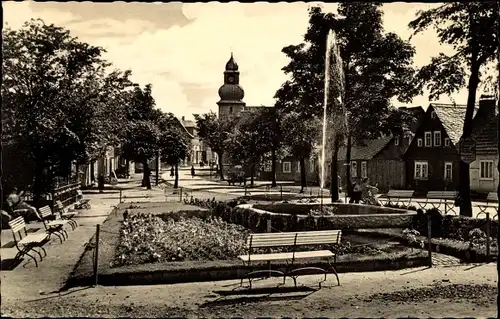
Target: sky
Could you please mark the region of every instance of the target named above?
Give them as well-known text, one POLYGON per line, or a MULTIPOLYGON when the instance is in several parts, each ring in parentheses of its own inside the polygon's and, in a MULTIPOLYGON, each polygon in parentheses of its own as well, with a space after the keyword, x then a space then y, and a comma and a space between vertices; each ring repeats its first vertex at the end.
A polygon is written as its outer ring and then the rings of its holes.
MULTIPOLYGON (((4 23, 15 29, 31 18, 41 18, 48 24, 53 24, 69 29, 71 34, 92 45, 106 48, 105 58, 120 70, 132 69, 132 80, 142 85, 152 84, 157 107, 166 112, 191 119, 193 113, 217 112, 218 90, 223 83, 224 67, 232 51, 240 70, 240 84, 245 92, 244 100, 249 106, 274 105, 274 94, 288 77, 281 69, 290 61, 280 50, 285 46, 302 42, 308 25, 308 7, 317 3, 294 2, 290 3, 211 3, 132 3, 116 2, 108 3, 86 2, 9 2, 2 2, 4 10, 4 23)), ((404 40, 409 39, 412 33, 407 24, 414 18, 418 10, 425 10, 438 4, 410 3, 394 2, 383 5, 385 31, 397 33, 404 40)), ((440 52, 447 53, 453 52, 450 47, 440 45, 435 32, 431 29, 410 39, 416 50, 414 61, 416 66, 424 65, 440 52)), ((465 104, 467 96, 466 89, 450 97, 442 95, 437 102, 465 104)), ((414 98, 408 106, 422 106, 426 108, 429 103, 428 94, 414 98)), ((323 11, 336 12, 336 4, 322 3, 323 11)), ((396 106, 403 105, 395 101, 396 106)))

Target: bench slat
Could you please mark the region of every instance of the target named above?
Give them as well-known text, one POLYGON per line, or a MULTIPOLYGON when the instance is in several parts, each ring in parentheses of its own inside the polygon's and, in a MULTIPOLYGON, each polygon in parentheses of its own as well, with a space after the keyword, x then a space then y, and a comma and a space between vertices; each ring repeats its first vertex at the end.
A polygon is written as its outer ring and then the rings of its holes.
POLYGON ((46 206, 39 208, 39 211, 42 218, 44 218, 52 215, 52 211, 49 206, 46 206))
POLYGON ((254 248, 265 247, 271 247, 299 245, 320 244, 330 244, 339 242, 341 237, 341 231, 310 231, 306 232, 294 232, 276 233, 254 234, 249 237, 246 244, 254 248))
POLYGON ((20 231, 25 228, 26 228, 26 225, 23 217, 21 216, 19 217, 18 217, 8 223, 13 232, 16 233, 20 231))
POLYGON ((332 257, 336 255, 328 250, 321 250, 318 251, 295 252, 295 256, 292 252, 282 253, 262 254, 250 255, 242 255, 237 257, 240 259, 246 261, 263 261, 282 260, 291 259, 295 257, 295 259, 306 258, 313 258, 332 257))
POLYGON ((427 198, 432 199, 455 199, 458 193, 459 192, 453 191, 429 191, 426 196, 427 198))
POLYGON ((414 193, 414 191, 412 190, 390 190, 387 194, 387 196, 392 197, 413 197, 414 193))
POLYGON ((251 236, 255 238, 260 237, 267 237, 284 236, 282 237, 290 236, 294 237, 297 233, 300 237, 300 235, 309 234, 321 235, 322 234, 330 234, 341 233, 341 231, 339 230, 326 230, 322 231, 312 231, 292 232, 288 232, 268 233, 262 233, 252 234, 251 236))

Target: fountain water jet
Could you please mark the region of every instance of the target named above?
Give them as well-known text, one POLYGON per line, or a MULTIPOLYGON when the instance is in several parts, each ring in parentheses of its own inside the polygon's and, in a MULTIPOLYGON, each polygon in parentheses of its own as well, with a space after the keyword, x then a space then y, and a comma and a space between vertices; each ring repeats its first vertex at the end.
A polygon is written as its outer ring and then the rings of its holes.
MULTIPOLYGON (((342 107, 342 112, 344 119, 344 125, 348 125, 345 116, 345 111, 343 102, 344 92, 344 77, 343 66, 337 39, 334 31, 330 30, 326 40, 325 65, 325 77, 323 115, 322 144, 322 151, 320 159, 321 165, 320 189, 322 191, 325 185, 325 161, 326 157, 325 150, 326 148, 327 116, 328 105, 330 97, 332 85, 338 95, 337 99, 342 107)), ((332 178, 333 180, 333 172, 331 172, 332 178)))

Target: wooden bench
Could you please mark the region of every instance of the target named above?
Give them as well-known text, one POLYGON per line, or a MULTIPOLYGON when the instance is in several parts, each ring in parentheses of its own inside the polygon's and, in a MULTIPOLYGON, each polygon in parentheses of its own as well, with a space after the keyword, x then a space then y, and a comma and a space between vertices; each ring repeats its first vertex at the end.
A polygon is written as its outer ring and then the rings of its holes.
POLYGON ((78 216, 78 212, 74 211, 69 211, 65 209, 61 201, 57 200, 55 203, 55 207, 59 214, 62 220, 68 220, 68 222, 74 230, 78 225, 76 221, 73 219, 77 214, 78 216))
MULTIPOLYGON (((323 272, 326 278, 328 269, 313 267, 304 267, 296 269, 291 269, 297 259, 327 258, 330 268, 336 276, 339 286, 340 283, 338 275, 334 267, 336 260, 336 254, 330 250, 321 250, 297 251, 297 246, 329 244, 333 246, 340 244, 341 230, 328 230, 322 231, 288 232, 253 234, 249 236, 247 242, 249 254, 238 256, 245 266, 249 266, 253 262, 267 262, 269 268, 265 270, 252 271, 246 274, 241 280, 241 286, 243 281, 247 277, 251 289, 253 278, 263 278, 258 274, 267 274, 266 279, 273 274, 283 276, 283 281, 288 276, 294 280, 294 285, 297 285, 296 279, 300 274, 300 272, 313 270, 323 272), (264 248, 274 248, 276 247, 292 247, 291 252, 275 253, 255 254, 253 249, 264 248), (282 261, 285 260, 290 269, 284 272, 279 270, 272 270, 270 265, 271 261, 282 261), (333 265, 329 262, 333 258, 333 265)), ((319 285, 321 288, 321 281, 319 285)))
POLYGON ((424 204, 419 204, 421 208, 425 208, 426 204, 431 204, 435 208, 442 212, 439 207, 443 204, 444 206, 444 215, 451 211, 456 214, 454 209, 455 205, 455 200, 458 194, 458 191, 429 191, 426 196, 426 200, 424 204), (428 199, 439 200, 437 203, 433 201, 429 201, 428 199))
POLYGON ((47 217, 55 216, 49 206, 44 206, 39 209, 40 215, 41 218, 47 233, 49 234, 49 239, 52 234, 57 236, 60 240, 62 244, 62 238, 66 239, 69 237, 64 227, 69 222, 66 220, 53 220, 47 221, 47 217))
MULTIPOLYGON (((409 206, 414 195, 415 190, 398 190, 392 189, 391 191, 390 189, 386 196, 387 197, 385 205, 389 204, 397 204, 402 200, 409 200, 408 205, 409 206)), ((381 199, 380 197, 379 200, 381 199)))
POLYGON ((498 196, 497 192, 490 192, 487 197, 486 202, 485 204, 478 204, 477 206, 480 210, 480 211, 477 216, 478 219, 483 214, 484 214, 486 218, 486 210, 489 208, 494 208, 497 213, 493 215, 492 219, 498 218, 498 196))
POLYGON ((29 234, 27 232, 25 220, 22 216, 20 216, 8 222, 13 234, 15 245, 18 251, 14 259, 18 260, 22 258, 23 256, 27 256, 34 260, 36 267, 38 267, 38 263, 36 259, 30 252, 33 251, 40 256, 40 261, 42 261, 43 257, 48 255, 42 245, 49 239, 49 234, 45 233, 41 233, 29 234), (39 248, 44 252, 44 256, 43 255, 35 248, 39 248), (22 236, 24 231, 24 237, 22 236))
POLYGON ((83 197, 83 193, 80 188, 79 190, 78 188, 76 198, 76 202, 74 205, 75 209, 91 209, 90 199, 86 199, 83 197))

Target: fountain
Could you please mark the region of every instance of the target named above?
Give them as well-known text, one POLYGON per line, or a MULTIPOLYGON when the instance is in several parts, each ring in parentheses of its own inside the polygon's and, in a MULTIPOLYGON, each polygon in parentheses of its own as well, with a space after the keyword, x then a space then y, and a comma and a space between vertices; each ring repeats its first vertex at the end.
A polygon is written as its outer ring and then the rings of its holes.
MULTIPOLYGON (((322 192, 325 185, 325 165, 326 153, 325 155, 327 139, 326 140, 328 109, 328 105, 330 101, 331 88, 335 88, 335 94, 339 94, 337 98, 342 108, 342 113, 345 120, 345 110, 343 102, 344 90, 344 81, 345 81, 341 56, 336 36, 334 31, 330 30, 326 41, 325 64, 325 76, 324 93, 323 116, 322 143, 322 150, 320 158, 321 172, 320 182, 321 200, 322 202, 322 192)), ((346 126, 346 122, 344 119, 344 123, 346 126)), ((333 172, 330 173, 333 177, 333 172)))

